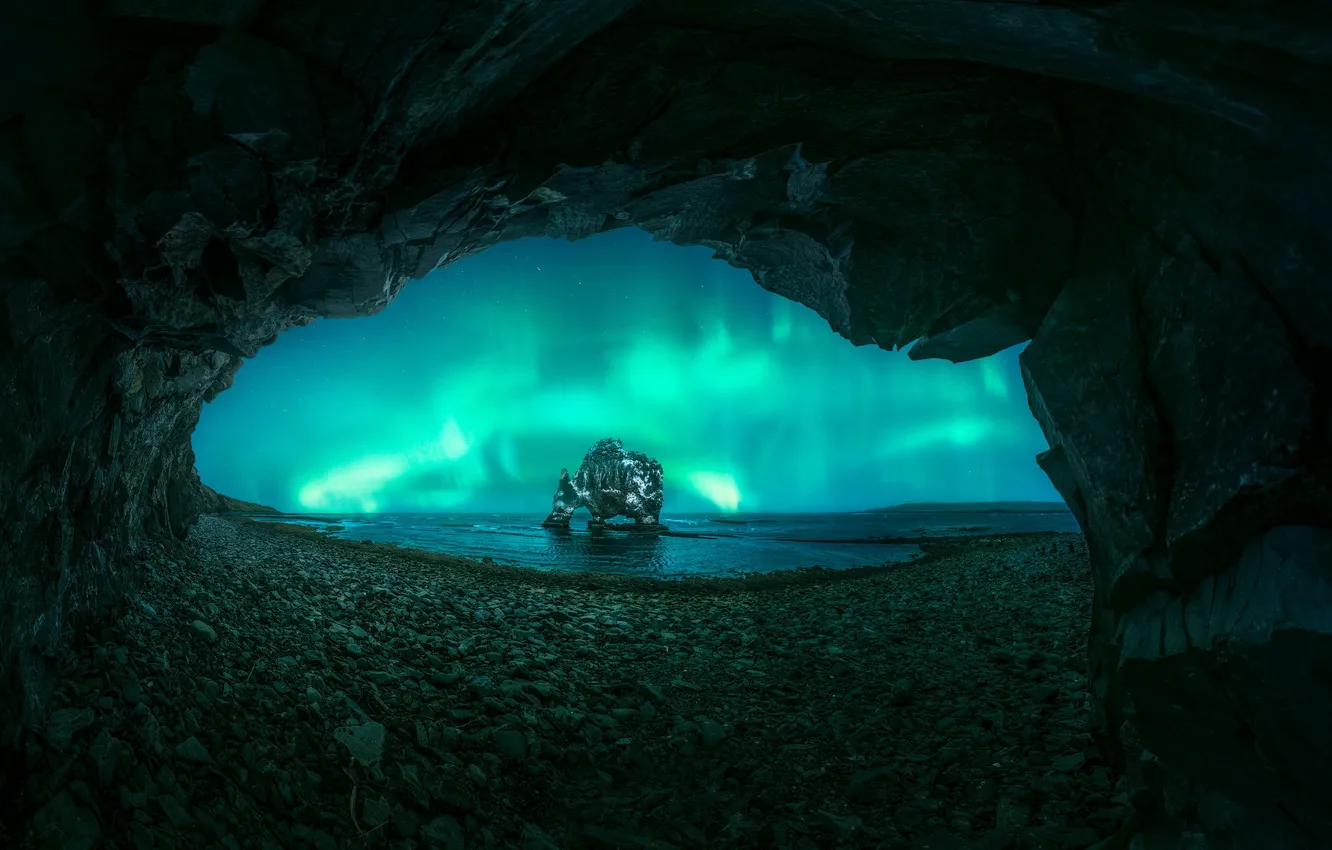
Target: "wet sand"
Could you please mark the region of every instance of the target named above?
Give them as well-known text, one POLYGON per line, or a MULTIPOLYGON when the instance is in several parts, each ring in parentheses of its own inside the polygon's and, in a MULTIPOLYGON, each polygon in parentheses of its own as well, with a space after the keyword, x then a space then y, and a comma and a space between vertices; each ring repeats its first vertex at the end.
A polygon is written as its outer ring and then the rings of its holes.
POLYGON ((8 822, 27 825, 29 846, 205 847, 640 848, 697 847, 1086 848, 1108 837, 1127 815, 1126 799, 1089 744, 1083 656, 1092 593, 1085 548, 1076 534, 976 538, 930 543, 922 560, 883 568, 665 582, 605 575, 540 572, 327 537, 307 528, 205 516, 179 550, 145 557, 144 582, 123 614, 74 648, 48 724, 27 748, 28 788, 8 822))

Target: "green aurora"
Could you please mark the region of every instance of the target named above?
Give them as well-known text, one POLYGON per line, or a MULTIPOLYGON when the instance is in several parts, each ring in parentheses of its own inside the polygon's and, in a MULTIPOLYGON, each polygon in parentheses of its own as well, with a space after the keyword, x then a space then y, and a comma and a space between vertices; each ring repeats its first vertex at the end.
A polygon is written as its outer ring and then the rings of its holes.
POLYGON ((1014 349, 974 363, 911 362, 904 353, 850 345, 811 310, 761 289, 747 273, 712 258, 708 249, 657 242, 638 230, 620 230, 579 242, 533 239, 501 245, 411 283, 386 310, 370 318, 323 320, 287 332, 240 370, 234 387, 206 406, 193 440, 201 477, 220 492, 294 512, 547 512, 561 467, 574 470, 595 440, 611 435, 661 461, 666 475, 666 514, 696 511, 839 511, 912 501, 1058 499, 1032 457, 1047 446, 1027 408, 1014 349))

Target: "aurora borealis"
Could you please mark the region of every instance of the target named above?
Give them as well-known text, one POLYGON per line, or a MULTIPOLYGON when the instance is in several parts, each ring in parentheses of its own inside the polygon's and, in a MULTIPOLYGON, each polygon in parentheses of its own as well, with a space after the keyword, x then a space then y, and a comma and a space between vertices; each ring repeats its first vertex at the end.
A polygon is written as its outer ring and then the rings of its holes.
POLYGON ((1027 407, 1014 348, 977 363, 911 362, 904 353, 850 345, 812 311, 757 287, 746 271, 729 267, 702 248, 659 243, 638 230, 621 230, 578 242, 532 239, 501 245, 413 282, 379 315, 351 320, 323 320, 289 331, 241 369, 233 387, 206 406, 193 439, 201 478, 222 493, 289 511, 368 512, 496 511, 546 513, 562 466, 573 472, 592 443, 609 435, 661 461, 665 471, 666 514, 694 511, 839 511, 914 501, 1058 499, 1033 457, 1047 446, 1027 407))

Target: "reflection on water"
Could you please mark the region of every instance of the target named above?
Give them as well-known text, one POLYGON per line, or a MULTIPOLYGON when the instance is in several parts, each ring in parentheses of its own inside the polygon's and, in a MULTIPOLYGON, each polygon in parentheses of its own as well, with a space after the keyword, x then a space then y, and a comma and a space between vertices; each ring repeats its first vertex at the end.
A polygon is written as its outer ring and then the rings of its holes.
POLYGON ((667 571, 669 563, 663 540, 659 535, 608 531, 592 531, 580 533, 565 529, 546 529, 550 557, 554 562, 572 565, 564 568, 592 571, 601 570, 601 565, 610 564, 635 565, 635 572, 650 572, 659 573, 667 571))

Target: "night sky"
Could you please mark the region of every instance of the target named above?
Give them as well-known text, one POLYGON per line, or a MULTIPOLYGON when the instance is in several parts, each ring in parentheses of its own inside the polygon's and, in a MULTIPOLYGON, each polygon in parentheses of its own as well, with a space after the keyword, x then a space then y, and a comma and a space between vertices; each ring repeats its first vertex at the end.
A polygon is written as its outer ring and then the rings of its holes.
POLYGON ((712 258, 709 249, 656 242, 639 230, 627 229, 576 242, 536 239, 507 243, 412 282, 382 314, 349 320, 325 320, 289 331, 241 368, 234 386, 205 407, 193 440, 201 478, 221 493, 290 511, 379 512, 486 511, 547 512, 562 466, 573 472, 595 440, 610 436, 661 461, 665 471, 665 514, 699 511, 841 511, 914 501, 1058 499, 1033 457, 1047 446, 1026 405, 1017 362, 1018 347, 976 363, 911 362, 903 352, 852 346, 811 310, 761 289, 747 273, 712 258))

